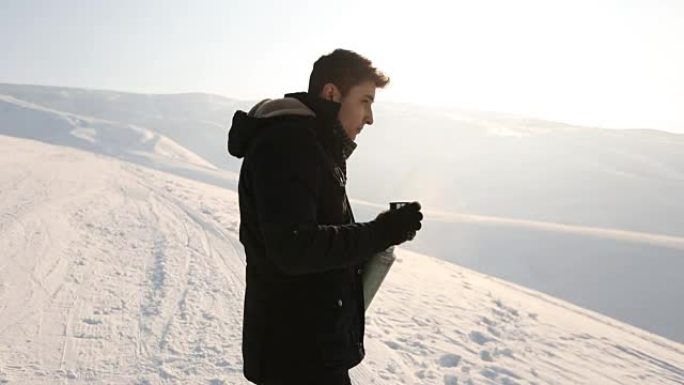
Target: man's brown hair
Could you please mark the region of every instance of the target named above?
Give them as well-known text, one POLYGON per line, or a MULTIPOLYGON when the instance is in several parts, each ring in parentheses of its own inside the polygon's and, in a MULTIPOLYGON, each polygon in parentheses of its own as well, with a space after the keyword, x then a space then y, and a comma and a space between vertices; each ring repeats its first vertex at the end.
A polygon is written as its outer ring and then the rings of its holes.
POLYGON ((319 95, 325 84, 332 83, 338 88, 343 97, 345 96, 353 86, 360 84, 366 81, 373 81, 378 88, 382 88, 389 83, 389 77, 372 66, 372 62, 366 58, 352 51, 343 49, 336 49, 332 53, 322 56, 315 62, 310 76, 308 92, 315 95, 319 95))

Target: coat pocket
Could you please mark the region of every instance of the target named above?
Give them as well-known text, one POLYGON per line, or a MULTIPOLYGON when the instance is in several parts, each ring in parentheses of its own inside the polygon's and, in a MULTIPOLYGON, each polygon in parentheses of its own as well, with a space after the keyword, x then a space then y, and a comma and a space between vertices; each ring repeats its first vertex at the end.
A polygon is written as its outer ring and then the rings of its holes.
POLYGON ((346 367, 351 359, 350 355, 353 345, 352 333, 353 325, 353 302, 348 298, 339 297, 341 298, 329 299, 331 303, 324 307, 325 310, 321 312, 321 317, 319 326, 316 336, 316 341, 321 359, 324 365, 330 367, 346 367))

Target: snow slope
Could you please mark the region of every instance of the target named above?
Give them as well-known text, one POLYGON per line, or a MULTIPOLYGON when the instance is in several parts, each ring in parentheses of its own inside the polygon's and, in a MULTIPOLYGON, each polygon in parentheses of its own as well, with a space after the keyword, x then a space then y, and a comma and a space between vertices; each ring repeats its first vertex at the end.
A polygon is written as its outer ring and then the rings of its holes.
POLYGON ((225 140, 226 126, 236 109, 250 108, 253 102, 232 100, 221 96, 200 93, 163 95, 130 93, 126 92, 29 85, 5 84, 0 83, 0 94, 66 113, 80 115, 113 122, 118 122, 147 128, 172 140, 217 166, 235 172, 239 170, 240 163, 236 158, 227 157, 225 140))
MULTIPOLYGON (((379 103, 376 109, 377 121, 358 138, 359 146, 348 164, 350 196, 377 203, 367 204, 352 200, 358 218, 367 221, 387 206, 378 203, 404 199, 421 201, 427 215, 421 235, 405 248, 436 257, 558 297, 679 342, 684 342, 684 282, 679 271, 684 271, 684 254, 679 246, 684 240, 684 136, 648 130, 610 130, 574 126, 496 113, 379 103)), ((222 187, 234 188, 240 161, 226 154, 225 136, 235 108, 248 109, 252 103, 205 94, 152 95, 59 87, 0 84, 0 134, 25 137, 113 156, 148 167, 222 187)))
MULTIPOLYGON (((429 255, 554 296, 679 342, 684 342, 684 281, 681 276, 684 266, 684 237, 630 231, 487 216, 444 212, 428 209, 424 210, 425 218, 420 236, 404 247, 409 250, 429 255)), ((353 202, 357 218, 362 221, 371 219, 387 206, 363 202, 353 202)))
POLYGON ((156 130, 124 121, 110 120, 58 110, 31 102, 0 94, 0 134, 33 139, 63 145, 107 155, 134 162, 146 166, 184 176, 191 176, 196 179, 226 187, 236 187, 237 174, 223 170, 219 171, 213 164, 156 130))
MULTIPOLYGON (((239 220, 236 192, 82 150, 0 135, 0 251, 0 339, 0 383, 43 384, 246 384, 241 375, 240 344, 244 256, 236 235, 239 220)), ((367 314, 367 358, 351 372, 355 384, 684 384, 684 346, 548 296, 426 256, 399 249, 399 259, 367 314)))

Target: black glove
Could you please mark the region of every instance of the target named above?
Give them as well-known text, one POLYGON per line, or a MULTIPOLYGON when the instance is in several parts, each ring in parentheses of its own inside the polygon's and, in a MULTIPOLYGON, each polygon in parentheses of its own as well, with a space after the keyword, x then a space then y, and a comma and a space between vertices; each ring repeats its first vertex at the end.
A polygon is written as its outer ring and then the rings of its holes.
POLYGON ((416 233, 422 227, 421 222, 423 215, 420 211, 422 206, 417 202, 413 202, 397 209, 385 211, 379 214, 375 220, 379 227, 389 246, 400 244, 415 237, 416 233))

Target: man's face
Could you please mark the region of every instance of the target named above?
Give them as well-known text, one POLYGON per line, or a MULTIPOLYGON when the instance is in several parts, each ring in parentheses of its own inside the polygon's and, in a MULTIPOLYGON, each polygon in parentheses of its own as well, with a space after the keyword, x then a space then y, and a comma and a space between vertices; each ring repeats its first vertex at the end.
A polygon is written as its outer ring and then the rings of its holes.
POLYGON ((346 95, 339 101, 341 105, 338 116, 338 118, 350 139, 354 141, 363 128, 364 124, 373 125, 373 118, 372 105, 374 101, 376 85, 373 81, 368 81, 352 87, 346 95))

